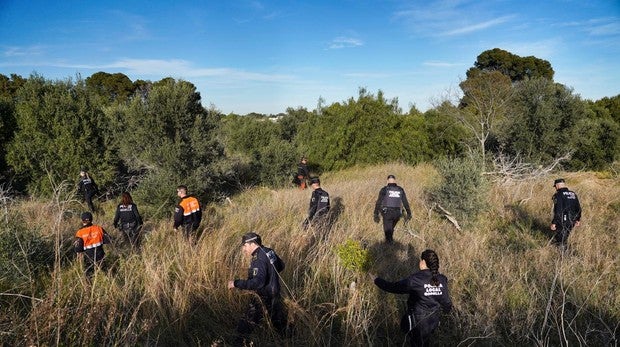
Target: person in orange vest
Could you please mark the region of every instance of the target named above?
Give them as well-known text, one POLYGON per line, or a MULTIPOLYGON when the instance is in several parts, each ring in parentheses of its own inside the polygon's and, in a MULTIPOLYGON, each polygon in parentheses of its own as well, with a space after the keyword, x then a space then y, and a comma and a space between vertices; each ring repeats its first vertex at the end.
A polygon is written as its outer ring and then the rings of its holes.
POLYGON ((177 231, 180 226, 185 236, 189 238, 190 234, 198 229, 202 218, 202 213, 199 201, 193 195, 188 195, 188 191, 187 187, 183 185, 179 185, 177 188, 177 196, 181 199, 178 205, 175 207, 173 228, 177 231))
POLYGON ((294 181, 298 184, 299 188, 299 189, 303 190, 305 189, 307 184, 306 181, 309 177, 309 170, 307 164, 307 159, 306 157, 302 157, 299 164, 298 164, 296 180, 294 181))
POLYGON ((82 228, 77 231, 73 245, 74 249, 84 260, 85 270, 85 274, 88 278, 92 277, 95 270, 100 267, 105 255, 103 245, 111 242, 109 236, 104 229, 100 226, 92 223, 93 217, 91 212, 84 212, 81 214, 82 228))

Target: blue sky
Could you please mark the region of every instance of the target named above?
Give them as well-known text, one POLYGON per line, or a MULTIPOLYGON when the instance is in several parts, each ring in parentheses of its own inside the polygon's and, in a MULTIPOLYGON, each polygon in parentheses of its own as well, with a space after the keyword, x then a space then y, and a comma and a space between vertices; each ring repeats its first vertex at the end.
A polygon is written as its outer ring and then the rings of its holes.
POLYGON ((0 0, 0 74, 16 73, 25 77, 35 72, 49 79, 85 78, 98 71, 125 73, 131 80, 142 79, 156 81, 168 76, 192 82, 201 94, 204 107, 213 105, 222 112, 244 114, 251 112, 274 114, 285 111, 287 107, 315 109, 320 96, 328 104, 357 97, 359 88, 364 87, 372 93, 382 90, 387 98, 397 98, 405 112, 411 104, 424 112, 449 91, 458 90, 458 85, 481 52, 497 47, 521 56, 535 56, 549 61, 555 71, 555 81, 573 88, 575 93, 592 100, 620 94, 620 1, 548 0, 529 1, 470 0, 300 1, 254 1, 236 0, 176 1, 0 0))

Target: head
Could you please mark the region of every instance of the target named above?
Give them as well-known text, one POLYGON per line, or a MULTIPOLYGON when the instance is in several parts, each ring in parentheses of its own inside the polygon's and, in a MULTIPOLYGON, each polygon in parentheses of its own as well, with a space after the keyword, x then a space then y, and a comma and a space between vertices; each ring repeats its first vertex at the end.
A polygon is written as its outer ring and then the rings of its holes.
POLYGON ((253 232, 248 232, 242 236, 242 251, 243 251, 245 255, 250 256, 256 249, 262 245, 262 241, 260 235, 257 234, 253 232))
POLYGON ((79 177, 86 177, 87 175, 86 171, 82 170, 81 170, 79 175, 81 176, 79 177))
POLYGON ((317 189, 320 188, 320 179, 318 177, 315 177, 311 178, 310 182, 313 189, 317 189))
POLYGON ((390 183, 396 183, 396 179, 394 175, 391 174, 387 176, 387 182, 390 183))
POLYGON ((301 163, 306 164, 307 162, 307 158, 306 157, 302 157, 301 159, 301 163))
POLYGON ((566 187, 566 184, 564 179, 563 178, 559 178, 554 181, 554 186, 556 190, 566 187))
POLYGON ((93 216, 91 212, 85 211, 87 212, 83 212, 81 215, 82 224, 85 225, 91 224, 93 219, 93 216))
POLYGON ((420 264, 420 269, 430 269, 432 273, 432 278, 431 283, 436 286, 440 283, 437 278, 439 267, 439 260, 438 256, 435 251, 428 249, 423 251, 421 255, 420 264))
POLYGON ((127 206, 127 205, 131 205, 133 202, 132 198, 129 192, 123 192, 121 196, 121 204, 127 206))
POLYGON ((188 190, 186 186, 184 185, 179 185, 177 188, 177 196, 181 198, 187 196, 187 192, 188 190))

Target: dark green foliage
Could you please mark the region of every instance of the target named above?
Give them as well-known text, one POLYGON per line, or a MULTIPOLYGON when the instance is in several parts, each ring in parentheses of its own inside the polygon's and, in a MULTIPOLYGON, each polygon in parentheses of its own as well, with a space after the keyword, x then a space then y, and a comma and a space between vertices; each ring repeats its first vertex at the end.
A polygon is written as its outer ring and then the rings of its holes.
POLYGON ((503 131, 500 135, 501 142, 508 153, 515 155, 522 155, 528 162, 547 163, 576 149, 572 142, 572 129, 585 115, 584 103, 566 87, 543 78, 524 81, 517 85, 512 105, 512 112, 503 131))
POLYGON ((521 57, 504 50, 498 48, 494 48, 483 52, 478 56, 474 66, 467 71, 467 78, 477 70, 490 71, 498 71, 507 76, 514 82, 532 78, 544 78, 549 80, 553 80, 554 72, 551 65, 548 61, 531 56, 525 57, 521 57))
POLYGON ((108 126, 101 110, 88 92, 83 81, 48 81, 37 75, 32 75, 18 91, 16 97, 16 114, 17 130, 8 150, 7 161, 13 168, 27 183, 30 192, 50 193, 53 185, 63 180, 74 180, 82 166, 90 171, 102 186, 111 181, 116 174, 117 163, 114 157, 106 153, 105 139, 108 126))
POLYGON ((8 144, 12 139, 17 127, 15 111, 15 99, 17 91, 25 82, 25 79, 18 75, 12 74, 10 78, 4 75, 0 74, 0 179, 4 176, 8 169, 6 161, 6 157, 8 144))
POLYGON ((316 114, 310 117, 303 127, 298 130, 297 142, 303 153, 308 155, 312 162, 317 162, 324 170, 335 170, 361 164, 373 164, 394 161, 400 161, 412 164, 429 157, 432 152, 428 135, 425 131, 424 119, 415 113, 410 115, 402 115, 398 105, 397 99, 387 100, 380 90, 376 96, 369 93, 362 87, 357 100, 351 98, 344 104, 336 103, 322 109, 320 114, 316 114))
POLYGON ((620 125, 609 118, 603 119, 592 119, 586 118, 577 123, 572 130, 571 144, 575 151, 571 159, 568 164, 570 169, 578 170, 586 168, 599 170, 603 169, 617 159, 620 154, 620 125))
POLYGON ((470 221, 474 220, 478 214, 486 208, 487 183, 482 174, 483 169, 479 160, 475 160, 471 158, 455 158, 451 159, 442 159, 435 161, 435 165, 442 179, 441 183, 433 188, 428 193, 432 202, 440 204, 445 209, 454 215, 459 221, 463 220, 470 221))
POLYGON ((135 87, 131 80, 125 75, 121 73, 116 73, 112 74, 104 72, 98 72, 85 79, 87 88, 88 88, 108 102, 116 101, 123 102, 127 100, 135 91, 135 87))
MULTIPOLYGON (((215 138, 215 133, 219 120, 219 115, 208 112, 202 107, 200 95, 192 83, 167 78, 154 84, 146 99, 134 98, 127 107, 120 106, 108 115, 119 120, 118 144, 120 157, 130 170, 143 173, 144 178, 139 184, 135 195, 143 201, 167 205, 176 201, 176 185, 183 184, 204 203, 213 199, 219 194, 220 187, 227 179, 224 174, 226 167, 219 162, 224 157, 223 148, 215 138)), ((169 212, 169 209, 159 209, 156 211, 169 212)))

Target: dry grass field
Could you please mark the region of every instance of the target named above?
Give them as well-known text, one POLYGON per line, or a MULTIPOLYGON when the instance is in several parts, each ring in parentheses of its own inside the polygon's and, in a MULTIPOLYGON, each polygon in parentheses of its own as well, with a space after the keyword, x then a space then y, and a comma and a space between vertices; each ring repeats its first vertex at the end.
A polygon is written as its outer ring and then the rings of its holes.
POLYGON ((397 327, 407 296, 383 293, 373 285, 371 273, 394 281, 417 270, 417 260, 423 249, 433 248, 440 256, 440 271, 448 277, 454 311, 442 317, 442 324, 435 333, 435 346, 616 346, 620 332, 620 248, 618 239, 620 227, 620 180, 583 172, 560 174, 579 196, 583 209, 582 225, 571 233, 569 252, 562 253, 549 242, 554 175, 516 181, 510 180, 494 181, 489 185, 487 210, 475 219, 459 222, 463 227, 460 232, 433 207, 424 192, 441 182, 437 171, 429 164, 414 166, 390 164, 325 174, 321 178, 323 188, 330 193, 334 215, 332 228, 323 235, 312 228, 305 230, 300 226, 306 215, 311 190, 251 188, 221 204, 206 206, 201 237, 192 243, 173 231, 171 220, 149 220, 146 214, 146 235, 141 252, 135 253, 121 243, 122 237, 111 227, 115 202, 106 202, 93 221, 104 226, 117 241, 107 247, 106 268, 88 284, 69 246, 78 226, 81 206, 59 187, 57 196, 49 201, 16 199, 3 205, 3 219, 8 222, 2 233, 20 232, 12 225, 21 225, 40 234, 54 245, 54 266, 45 273, 31 273, 26 269, 16 269, 24 280, 11 285, 1 281, 0 339, 7 345, 47 346, 110 345, 158 345, 225 346, 233 340, 235 326, 251 293, 226 289, 227 280, 245 276, 248 260, 241 254, 240 237, 249 230, 261 234, 264 244, 276 250, 287 266, 282 273, 283 290, 291 326, 290 336, 280 338, 265 322, 253 335, 256 346, 401 346, 404 338, 397 327), (384 244, 381 226, 371 220, 375 201, 388 173, 396 175, 399 184, 405 188, 414 216, 409 225, 398 224, 394 244, 384 244), (369 268, 364 270, 346 264, 347 252, 369 261, 369 268))

